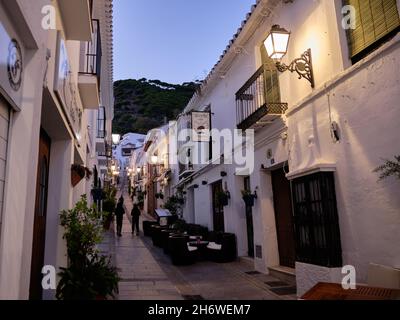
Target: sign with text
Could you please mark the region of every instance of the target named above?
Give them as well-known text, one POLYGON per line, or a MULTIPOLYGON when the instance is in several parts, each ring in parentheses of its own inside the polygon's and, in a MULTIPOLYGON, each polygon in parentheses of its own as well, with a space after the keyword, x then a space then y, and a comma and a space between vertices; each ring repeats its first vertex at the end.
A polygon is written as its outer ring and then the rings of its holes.
POLYGON ((3 94, 10 104, 16 109, 20 109, 22 101, 22 91, 24 64, 24 48, 7 16, 0 6, 0 93, 3 94))
POLYGON ((209 112, 200 112, 194 111, 191 113, 192 119, 192 128, 194 131, 194 135, 191 139, 195 142, 208 142, 210 141, 211 119, 211 113, 209 112))
POLYGON ((72 72, 71 72, 69 59, 65 41, 62 37, 60 32, 58 32, 57 39, 57 53, 54 90, 58 97, 75 135, 75 137, 78 141, 79 144, 81 139, 81 134, 83 110, 77 85, 73 78, 72 72))

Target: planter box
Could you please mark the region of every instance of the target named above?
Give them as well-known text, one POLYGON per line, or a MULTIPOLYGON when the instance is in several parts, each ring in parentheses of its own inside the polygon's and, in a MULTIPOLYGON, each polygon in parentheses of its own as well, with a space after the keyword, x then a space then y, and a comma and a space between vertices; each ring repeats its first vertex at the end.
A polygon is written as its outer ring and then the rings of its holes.
POLYGON ((73 187, 77 186, 79 183, 84 177, 83 175, 83 177, 78 174, 79 173, 74 170, 71 170, 71 183, 73 187))

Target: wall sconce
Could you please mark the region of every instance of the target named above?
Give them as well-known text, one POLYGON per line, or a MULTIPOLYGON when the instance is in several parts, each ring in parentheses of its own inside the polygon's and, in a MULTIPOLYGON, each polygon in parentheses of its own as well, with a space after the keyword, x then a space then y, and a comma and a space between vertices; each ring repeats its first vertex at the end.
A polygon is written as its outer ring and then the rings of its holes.
POLYGON ((118 145, 120 142, 121 136, 118 134, 112 134, 112 141, 114 145, 118 145))
POLYGON ((198 183, 197 185, 196 183, 193 187, 195 188, 193 189, 198 189, 199 187, 198 183))
POLYGON ((313 72, 312 62, 311 49, 309 49, 302 54, 300 58, 298 58, 293 61, 288 65, 281 62, 281 59, 287 54, 290 37, 290 32, 283 28, 278 25, 273 25, 270 33, 264 43, 268 56, 272 59, 276 61, 276 66, 279 72, 284 72, 286 71, 295 72, 299 75, 299 79, 303 78, 307 80, 311 83, 311 87, 314 88, 315 86, 315 82, 313 72))
POLYGON ((226 177, 227 176, 227 172, 223 171, 221 171, 220 175, 221 173, 221 177, 226 177))
POLYGON ((154 155, 152 156, 151 157, 151 163, 154 165, 158 163, 158 156, 154 155))
POLYGON ((206 181, 202 181, 202 185, 207 185, 209 183, 206 181))
POLYGON ((141 168, 139 166, 136 170, 137 173, 139 174, 141 172, 141 168))
POLYGON ((257 192, 259 188, 257 187, 259 186, 257 186, 254 192, 254 199, 258 199, 258 195, 257 192))

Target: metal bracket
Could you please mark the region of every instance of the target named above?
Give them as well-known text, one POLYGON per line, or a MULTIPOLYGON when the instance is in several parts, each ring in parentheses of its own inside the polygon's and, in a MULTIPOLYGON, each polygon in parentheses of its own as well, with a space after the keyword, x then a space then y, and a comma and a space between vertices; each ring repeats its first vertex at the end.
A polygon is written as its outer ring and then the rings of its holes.
POLYGON ((311 87, 315 89, 315 82, 313 72, 312 62, 311 49, 308 49, 307 51, 302 54, 300 58, 296 59, 289 65, 279 62, 276 63, 276 68, 277 66, 278 71, 283 72, 288 71, 292 72, 296 72, 299 76, 299 80, 303 78, 307 80, 311 83, 311 87))

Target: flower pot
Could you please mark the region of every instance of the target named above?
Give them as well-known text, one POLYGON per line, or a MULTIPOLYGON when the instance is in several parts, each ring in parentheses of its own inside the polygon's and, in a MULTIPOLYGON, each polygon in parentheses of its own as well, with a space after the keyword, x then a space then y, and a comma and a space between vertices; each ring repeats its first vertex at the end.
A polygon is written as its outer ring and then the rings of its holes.
POLYGON ((254 205, 254 196, 252 195, 247 195, 243 196, 243 199, 247 207, 253 207, 254 205))
POLYGON ((73 170, 71 170, 71 183, 73 187, 74 187, 79 184, 79 182, 85 177, 80 176, 77 171, 73 170))
POLYGON ((228 195, 224 194, 220 194, 218 197, 219 204, 222 206, 227 206, 229 203, 228 199, 229 201, 228 195))

